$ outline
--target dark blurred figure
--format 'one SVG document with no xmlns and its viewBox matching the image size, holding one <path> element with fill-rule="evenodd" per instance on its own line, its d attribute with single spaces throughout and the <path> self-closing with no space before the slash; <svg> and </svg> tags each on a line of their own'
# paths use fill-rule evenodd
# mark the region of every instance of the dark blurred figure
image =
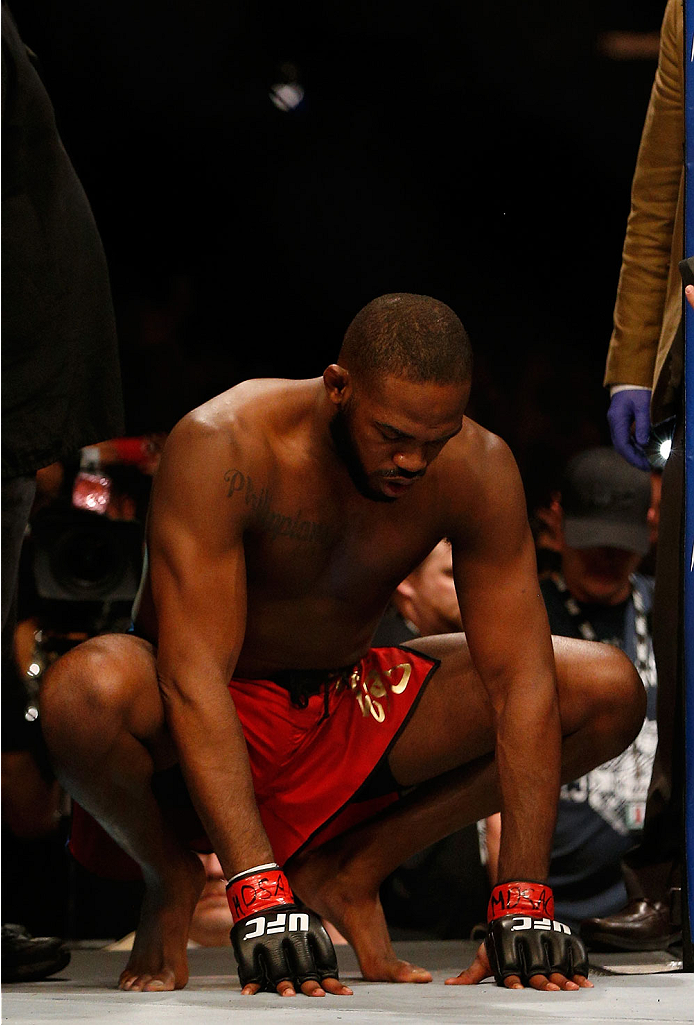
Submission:
<svg viewBox="0 0 694 1025">
<path fill-rule="evenodd" d="M 60 140 L 53 109 L 35 66 L 35 59 L 20 38 L 7 4 L 2 3 L 2 376 L 2 664 L 5 680 L 16 675 L 12 648 L 16 610 L 16 586 L 21 548 L 35 492 L 37 470 L 92 442 L 123 433 L 122 404 L 117 344 L 106 259 L 87 198 Z M 63 968 L 70 954 L 57 937 L 32 938 L 23 927 L 2 926 L 2 970 L 4 981 L 41 979 Z M 21 750 L 20 738 L 12 745 Z"/>
<path fill-rule="evenodd" d="M 684 160 L 683 17 L 681 0 L 668 0 L 660 36 L 659 60 L 636 165 L 614 317 L 614 328 L 608 352 L 605 382 L 612 389 L 608 418 L 614 447 L 627 460 L 644 471 L 651 469 L 647 449 L 661 443 L 675 416 L 676 428 L 670 454 L 663 471 L 653 622 L 653 637 L 658 674 L 658 746 L 650 784 L 642 842 L 625 860 L 624 871 L 629 902 L 612 916 L 586 921 L 583 931 L 587 941 L 616 949 L 641 950 L 660 949 L 681 932 L 681 881 L 682 867 L 684 750 L 682 689 L 683 493 L 684 486 L 682 284 L 677 266 L 683 255 Z"/>
<path fill-rule="evenodd" d="M 51 464 L 37 472 L 37 490 L 21 554 L 14 647 L 18 674 L 3 691 L 3 727 L 8 735 L 2 753 L 2 798 L 4 913 L 8 918 L 19 917 L 32 932 L 55 933 L 73 939 L 109 939 L 129 931 L 138 919 L 141 890 L 139 882 L 115 883 L 89 874 L 64 853 L 69 825 L 70 801 L 55 780 L 43 743 L 40 692 L 44 673 L 54 661 L 76 644 L 100 633 L 125 631 L 130 627 L 132 603 L 139 585 L 144 547 L 144 524 L 152 478 L 158 462 L 164 436 L 117 438 L 84 448 L 73 458 Z"/>
</svg>

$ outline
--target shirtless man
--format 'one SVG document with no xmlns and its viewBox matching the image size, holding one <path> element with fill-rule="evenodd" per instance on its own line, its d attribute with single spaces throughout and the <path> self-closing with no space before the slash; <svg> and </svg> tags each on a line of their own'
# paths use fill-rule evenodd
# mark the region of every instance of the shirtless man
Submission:
<svg viewBox="0 0 694 1025">
<path fill-rule="evenodd" d="M 49 670 L 41 699 L 45 735 L 61 782 L 139 866 L 147 886 L 135 944 L 119 986 L 133 990 L 179 989 L 187 983 L 186 942 L 190 919 L 205 878 L 171 802 L 171 777 L 182 773 L 193 806 L 227 877 L 244 994 L 275 987 L 281 995 L 345 993 L 319 915 L 333 923 L 353 946 L 368 980 L 427 982 L 431 974 L 395 958 L 378 899 L 378 884 L 397 864 L 435 840 L 499 809 L 503 814 L 499 886 L 490 901 L 490 932 L 473 965 L 450 983 L 471 984 L 493 973 L 505 986 L 573 990 L 590 985 L 581 944 L 553 919 L 551 893 L 544 887 L 560 782 L 573 779 L 623 750 L 637 734 L 644 716 L 643 688 L 628 658 L 607 645 L 550 638 L 518 469 L 506 445 L 464 415 L 470 391 L 471 357 L 467 336 L 453 310 L 429 297 L 395 293 L 369 303 L 349 326 L 337 361 L 312 380 L 253 380 L 238 385 L 185 416 L 168 438 L 153 488 L 147 534 L 149 563 L 133 634 L 96 637 L 69 652 Z M 405 648 L 370 649 L 371 638 L 395 587 L 444 536 L 452 542 L 456 586 L 466 634 L 418 639 Z"/>
</svg>

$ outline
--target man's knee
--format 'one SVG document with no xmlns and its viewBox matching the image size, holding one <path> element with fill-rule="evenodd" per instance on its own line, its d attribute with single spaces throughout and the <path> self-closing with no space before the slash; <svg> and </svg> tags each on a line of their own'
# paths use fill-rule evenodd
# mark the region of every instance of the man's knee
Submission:
<svg viewBox="0 0 694 1025">
<path fill-rule="evenodd" d="M 94 731 L 108 729 L 121 720 L 124 711 L 130 702 L 133 683 L 133 665 L 129 657 L 129 638 L 113 635 L 104 635 L 87 640 L 64 654 L 45 674 L 41 687 L 41 716 L 44 733 L 49 744 L 57 736 L 82 730 Z"/>
<path fill-rule="evenodd" d="M 609 732 L 613 750 L 609 757 L 616 756 L 633 742 L 642 727 L 646 711 L 646 692 L 638 673 L 629 658 L 619 649 L 610 645 L 600 644 L 600 657 L 596 661 L 596 671 L 593 679 L 595 711 L 596 720 L 604 731 Z"/>
</svg>

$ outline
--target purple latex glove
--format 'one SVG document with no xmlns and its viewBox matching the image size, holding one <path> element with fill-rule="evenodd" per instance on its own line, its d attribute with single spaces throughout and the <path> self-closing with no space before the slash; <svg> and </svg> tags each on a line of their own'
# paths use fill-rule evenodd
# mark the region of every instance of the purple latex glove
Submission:
<svg viewBox="0 0 694 1025">
<path fill-rule="evenodd" d="M 651 466 L 644 450 L 648 443 L 650 434 L 650 411 L 651 389 L 626 389 L 616 392 L 612 397 L 607 416 L 614 448 L 623 458 L 636 467 L 645 471 L 651 471 Z M 630 432 L 632 423 L 634 423 L 634 433 Z"/>
</svg>

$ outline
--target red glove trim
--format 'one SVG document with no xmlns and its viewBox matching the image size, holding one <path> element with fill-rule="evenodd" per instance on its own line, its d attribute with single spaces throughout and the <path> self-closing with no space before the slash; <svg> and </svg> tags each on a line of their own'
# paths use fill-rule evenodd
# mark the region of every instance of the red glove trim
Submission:
<svg viewBox="0 0 694 1025">
<path fill-rule="evenodd" d="M 552 889 L 545 884 L 530 882 L 513 881 L 500 884 L 492 889 L 487 911 L 487 918 L 489 922 L 507 915 L 522 915 L 533 917 L 554 919 L 554 899 Z"/>
<path fill-rule="evenodd" d="M 284 905 L 295 904 L 295 899 L 285 875 L 279 867 L 257 871 L 253 868 L 247 873 L 235 878 L 227 885 L 226 893 L 234 924 L 249 915 Z"/>
</svg>

